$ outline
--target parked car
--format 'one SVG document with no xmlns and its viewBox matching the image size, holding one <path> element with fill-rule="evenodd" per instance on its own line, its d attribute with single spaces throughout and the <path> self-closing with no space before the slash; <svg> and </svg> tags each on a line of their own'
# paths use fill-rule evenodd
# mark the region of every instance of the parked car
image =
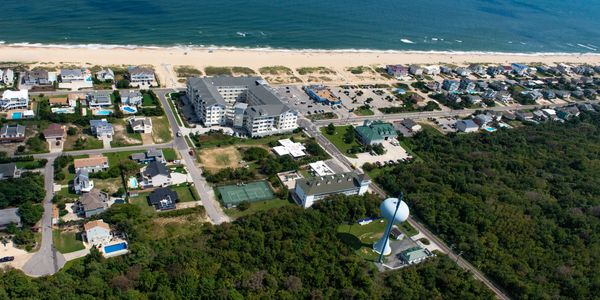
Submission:
<svg viewBox="0 0 600 300">
<path fill-rule="evenodd" d="M 3 262 L 9 262 L 14 260 L 14 256 L 8 256 L 0 258 L 0 263 Z"/>
</svg>

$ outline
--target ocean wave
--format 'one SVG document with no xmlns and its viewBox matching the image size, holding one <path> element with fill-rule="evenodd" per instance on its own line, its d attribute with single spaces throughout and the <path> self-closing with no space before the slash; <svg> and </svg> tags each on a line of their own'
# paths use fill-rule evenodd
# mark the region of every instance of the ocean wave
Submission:
<svg viewBox="0 0 600 300">
<path fill-rule="evenodd" d="M 362 49 L 353 48 L 337 49 L 292 48 L 256 47 L 243 47 L 229 46 L 207 45 L 189 45 L 179 44 L 170 46 L 158 45 L 113 44 L 55 44 L 33 43 L 24 42 L 18 43 L 6 43 L 0 43 L 0 48 L 14 47 L 15 48 L 23 47 L 28 48 L 47 48 L 70 49 L 121 49 L 134 50 L 138 49 L 157 50 L 162 50 L 205 51 L 245 51 L 268 52 L 287 52 L 291 53 L 295 52 L 306 53 L 369 53 L 392 54 L 443 54 L 466 55 L 500 55 L 523 56 L 568 56 L 587 55 L 600 56 L 600 53 L 590 52 L 513 52 L 491 51 L 481 51 L 477 50 L 467 51 L 443 50 L 408 50 L 386 49 L 370 49 L 366 48 Z"/>
</svg>

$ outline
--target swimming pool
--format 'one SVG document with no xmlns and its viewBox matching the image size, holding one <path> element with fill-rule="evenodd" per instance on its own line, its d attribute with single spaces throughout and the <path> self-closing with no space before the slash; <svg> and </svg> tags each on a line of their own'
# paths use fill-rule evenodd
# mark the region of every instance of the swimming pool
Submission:
<svg viewBox="0 0 600 300">
<path fill-rule="evenodd" d="M 109 110 L 96 110 L 94 114 L 96 115 L 103 116 L 107 116 L 111 114 L 113 112 Z"/>
<path fill-rule="evenodd" d="M 22 112 L 13 112 L 11 118 L 11 119 L 15 120 L 17 119 L 21 119 L 22 117 Z"/>
<path fill-rule="evenodd" d="M 71 109 L 67 108 L 52 108 L 52 112 L 54 113 L 61 114 L 73 113 L 75 112 Z"/>
<path fill-rule="evenodd" d="M 138 186 L 138 182 L 136 178 L 134 177 L 130 177 L 128 183 L 129 187 L 132 188 L 137 188 Z"/>
<path fill-rule="evenodd" d="M 132 114 L 137 113 L 137 109 L 135 107 L 129 106 L 122 106 L 122 108 L 121 108 L 124 112 Z"/>
<path fill-rule="evenodd" d="M 483 129 L 489 132 L 496 132 L 494 131 L 498 130 L 492 127 L 486 127 Z"/>
<path fill-rule="evenodd" d="M 104 252 L 107 254 L 118 251 L 127 249 L 127 244 L 126 242 L 122 242 L 122 243 L 106 246 L 104 248 Z"/>
</svg>

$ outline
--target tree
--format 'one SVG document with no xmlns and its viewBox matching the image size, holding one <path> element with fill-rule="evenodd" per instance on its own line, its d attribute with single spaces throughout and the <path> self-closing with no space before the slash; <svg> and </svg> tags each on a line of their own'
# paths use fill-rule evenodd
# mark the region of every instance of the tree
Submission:
<svg viewBox="0 0 600 300">
<path fill-rule="evenodd" d="M 249 161 L 254 161 L 262 159 L 268 156 L 269 152 L 265 149 L 260 147 L 251 147 L 244 150 L 243 155 L 244 160 Z"/>
<path fill-rule="evenodd" d="M 336 128 L 334 124 L 333 123 L 329 123 L 329 124 L 326 129 L 326 133 L 329 135 L 331 135 L 335 134 Z"/>
<path fill-rule="evenodd" d="M 243 211 L 248 210 L 246 209 L 250 208 L 250 202 L 248 201 L 244 201 L 240 202 L 237 206 L 238 210 Z"/>
<path fill-rule="evenodd" d="M 344 135 L 344 143 L 349 144 L 353 143 L 355 141 L 356 137 L 356 133 L 354 127 L 355 126 L 350 125 L 346 130 L 345 134 Z"/>
<path fill-rule="evenodd" d="M 120 79 L 122 80 L 118 80 L 115 85 L 117 86 L 115 87 L 121 89 L 124 88 L 129 88 L 130 84 L 130 82 L 129 81 L 125 79 Z"/>
<path fill-rule="evenodd" d="M 23 223 L 29 226 L 33 225 L 38 222 L 41 218 L 43 214 L 44 210 L 42 206 L 40 205 L 34 205 L 30 202 L 27 202 L 19 206 L 19 210 L 18 212 L 20 216 Z"/>
<path fill-rule="evenodd" d="M 77 134 L 77 128 L 75 127 L 69 127 L 67 130 L 67 134 L 70 136 L 72 136 L 76 134 Z"/>
</svg>

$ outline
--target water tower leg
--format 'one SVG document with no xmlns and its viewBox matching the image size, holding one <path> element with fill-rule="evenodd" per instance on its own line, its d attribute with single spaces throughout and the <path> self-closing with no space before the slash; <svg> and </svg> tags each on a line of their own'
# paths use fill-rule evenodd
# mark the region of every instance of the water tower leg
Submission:
<svg viewBox="0 0 600 300">
<path fill-rule="evenodd" d="M 390 255 L 391 253 L 391 249 L 389 241 L 389 236 L 391 231 L 392 225 L 391 227 L 392 223 L 390 222 L 389 222 L 384 233 L 384 234 L 379 241 L 374 244 L 373 249 L 376 252 L 380 254 L 382 253 L 382 248 L 383 250 L 383 255 Z"/>
</svg>

